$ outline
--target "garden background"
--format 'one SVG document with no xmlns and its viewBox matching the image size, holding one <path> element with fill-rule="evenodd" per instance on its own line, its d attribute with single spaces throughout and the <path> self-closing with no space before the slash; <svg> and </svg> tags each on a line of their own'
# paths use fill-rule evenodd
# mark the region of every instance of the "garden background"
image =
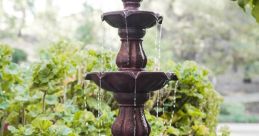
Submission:
<svg viewBox="0 0 259 136">
<path fill-rule="evenodd" d="M 100 20 L 103 12 L 123 9 L 121 0 L 14 0 L 0 0 L 0 40 L 1 44 L 0 61 L 0 101 L 1 135 L 31 135 L 35 134 L 48 135 L 94 135 L 98 134 L 109 135 L 110 128 L 117 111 L 117 107 L 109 92 L 104 94 L 102 107 L 104 111 L 99 120 L 97 113 L 100 109 L 96 108 L 98 87 L 88 82 L 84 82 L 81 77 L 87 71 L 96 71 L 100 70 L 102 59 L 106 70 L 111 71 L 117 70 L 114 62 L 120 43 L 116 30 Z M 142 9 L 154 11 L 164 16 L 164 20 L 162 28 L 161 53 L 161 70 L 176 72 L 180 78 L 177 111 L 171 127 L 162 123 L 170 121 L 172 109 L 172 99 L 175 83 L 171 83 L 164 89 L 165 95 L 161 98 L 160 107 L 165 107 L 166 114 L 159 114 L 158 122 L 151 122 L 157 119 L 155 114 L 157 94 L 152 94 L 153 98 L 147 105 L 148 118 L 153 129 L 152 135 L 162 134 L 167 135 L 214 135 L 218 119 L 220 123 L 231 123 L 229 125 L 240 123 L 259 123 L 259 52 L 259 29 L 255 19 L 255 14 L 245 6 L 246 12 L 242 11 L 242 4 L 228 0 L 197 0 L 193 1 L 187 0 L 143 0 Z M 155 61 L 159 53 L 156 47 L 156 38 L 157 27 L 148 30 L 143 43 L 149 62 L 148 70 L 154 70 L 157 65 Z M 103 126 L 95 125 L 100 119 L 106 122 Z M 227 134 L 227 128 L 223 127 L 220 132 Z M 240 129 L 250 125 L 244 124 Z M 222 110 L 218 111 L 219 105 Z"/>
</svg>

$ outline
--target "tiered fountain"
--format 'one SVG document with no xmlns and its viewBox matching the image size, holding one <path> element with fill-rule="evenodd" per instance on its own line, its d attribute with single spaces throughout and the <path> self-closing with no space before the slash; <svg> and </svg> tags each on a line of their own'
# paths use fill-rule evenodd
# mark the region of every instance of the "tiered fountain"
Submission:
<svg viewBox="0 0 259 136">
<path fill-rule="evenodd" d="M 119 69 L 119 72 L 101 72 L 87 73 L 86 78 L 88 80 L 92 80 L 99 86 L 105 90 L 113 92 L 115 98 L 119 104 L 120 109 L 119 114 L 114 123 L 112 127 L 112 132 L 113 136 L 149 136 L 151 129 L 145 117 L 144 112 L 144 104 L 148 99 L 149 94 L 153 91 L 158 90 L 165 86 L 170 80 L 177 80 L 177 78 L 174 74 L 170 73 L 158 72 L 146 72 L 145 69 L 147 62 L 147 58 L 143 49 L 142 44 L 142 39 L 145 35 L 146 29 L 152 27 L 158 23 L 162 23 L 163 18 L 159 15 L 152 12 L 139 10 L 141 0 L 122 0 L 124 5 L 124 10 L 105 13 L 102 15 L 102 19 L 107 22 L 111 26 L 119 29 L 118 33 L 121 39 L 121 47 L 119 52 L 117 56 L 116 63 Z"/>
</svg>

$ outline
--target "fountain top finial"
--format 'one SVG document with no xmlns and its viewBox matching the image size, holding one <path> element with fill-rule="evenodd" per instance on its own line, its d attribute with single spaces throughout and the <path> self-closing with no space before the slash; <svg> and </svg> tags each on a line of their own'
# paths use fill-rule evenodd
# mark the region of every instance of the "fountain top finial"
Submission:
<svg viewBox="0 0 259 136">
<path fill-rule="evenodd" d="M 143 0 L 122 0 L 124 5 L 124 9 L 126 9 L 137 10 L 140 6 L 140 2 Z"/>
</svg>

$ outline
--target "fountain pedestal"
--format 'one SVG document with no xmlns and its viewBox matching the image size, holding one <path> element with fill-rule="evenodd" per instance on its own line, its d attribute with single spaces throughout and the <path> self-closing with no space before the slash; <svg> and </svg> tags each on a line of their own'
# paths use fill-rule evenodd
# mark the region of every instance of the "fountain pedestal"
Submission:
<svg viewBox="0 0 259 136">
<path fill-rule="evenodd" d="M 134 92 L 133 94 L 125 93 L 115 93 L 114 96 L 118 103 L 119 103 L 120 109 L 119 114 L 114 123 L 112 127 L 112 132 L 113 136 L 147 136 L 149 135 L 151 130 L 149 125 L 145 117 L 144 112 L 144 104 L 148 99 L 148 93 L 138 94 L 134 95 Z M 136 103 L 134 103 L 134 97 L 136 97 Z"/>
<path fill-rule="evenodd" d="M 118 65 L 119 72 L 97 72 L 87 73 L 86 78 L 88 80 L 92 80 L 98 85 L 105 90 L 114 92 L 114 97 L 119 105 L 119 114 L 114 123 L 112 127 L 112 132 L 113 136 L 147 136 L 151 133 L 151 129 L 145 117 L 144 112 L 144 103 L 148 100 L 148 96 L 150 92 L 158 90 L 165 86 L 170 80 L 177 80 L 177 77 L 173 73 L 157 72 L 146 72 L 145 69 L 147 63 L 147 59 L 146 55 L 142 46 L 142 39 L 146 33 L 146 29 L 152 27 L 158 23 L 162 23 L 162 17 L 159 15 L 149 11 L 142 11 L 138 10 L 141 0 L 122 0 L 124 4 L 124 10 L 122 11 L 107 12 L 102 15 L 102 20 L 106 21 L 110 25 L 114 27 L 119 29 L 119 35 L 121 39 L 121 47 L 117 56 L 116 61 L 117 67 Z"/>
</svg>

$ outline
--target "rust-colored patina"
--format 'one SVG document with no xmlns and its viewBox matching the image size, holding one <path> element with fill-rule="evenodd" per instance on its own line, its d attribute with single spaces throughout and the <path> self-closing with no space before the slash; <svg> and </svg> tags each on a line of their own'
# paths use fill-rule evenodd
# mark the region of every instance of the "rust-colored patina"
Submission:
<svg viewBox="0 0 259 136">
<path fill-rule="evenodd" d="M 124 10 L 120 11 L 107 12 L 102 15 L 102 19 L 107 22 L 111 26 L 119 29 L 118 33 L 121 39 L 121 47 L 117 56 L 116 63 L 119 69 L 119 72 L 97 72 L 87 73 L 86 79 L 94 81 L 98 85 L 102 85 L 101 87 L 106 90 L 114 92 L 114 97 L 118 103 L 120 107 L 119 115 L 118 116 L 112 127 L 112 132 L 113 136 L 149 136 L 151 129 L 145 117 L 144 112 L 144 105 L 148 98 L 150 92 L 161 89 L 163 87 L 171 80 L 177 80 L 177 77 L 173 73 L 157 72 L 146 72 L 145 69 L 147 63 L 147 59 L 146 55 L 142 46 L 142 39 L 145 35 L 146 29 L 152 27 L 158 23 L 162 23 L 163 18 L 159 15 L 149 11 L 140 11 L 139 9 L 141 0 L 122 0 L 124 5 Z"/>
</svg>

